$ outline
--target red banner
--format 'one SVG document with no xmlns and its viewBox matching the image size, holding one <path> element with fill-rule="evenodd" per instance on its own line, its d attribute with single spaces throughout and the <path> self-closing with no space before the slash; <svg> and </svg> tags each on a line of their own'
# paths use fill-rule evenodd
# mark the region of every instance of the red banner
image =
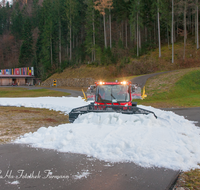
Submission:
<svg viewBox="0 0 200 190">
<path fill-rule="evenodd" d="M 17 75 L 21 74 L 20 73 L 19 68 L 15 68 L 14 70 L 14 74 Z"/>
</svg>

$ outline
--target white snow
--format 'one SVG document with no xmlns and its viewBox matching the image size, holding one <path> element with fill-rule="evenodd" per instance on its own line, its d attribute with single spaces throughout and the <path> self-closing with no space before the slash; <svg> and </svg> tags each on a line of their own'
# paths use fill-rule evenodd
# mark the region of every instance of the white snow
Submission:
<svg viewBox="0 0 200 190">
<path fill-rule="evenodd" d="M 64 97 L 45 97 L 27 98 L 0 98 L 0 105 L 3 106 L 12 106 L 23 107 L 42 108 L 46 108 L 52 110 L 65 112 L 67 113 L 71 111 L 71 109 L 75 108 L 76 107 L 87 105 L 89 103 L 87 103 L 80 97 L 75 98 L 73 97 L 66 97 L 62 96 Z"/>
<path fill-rule="evenodd" d="M 16 185 L 20 184 L 19 181 L 15 180 L 17 181 L 9 182 L 8 180 L 7 184 Z"/>
<path fill-rule="evenodd" d="M 80 173 L 79 171 L 76 176 L 75 174 L 73 177 L 75 180 L 83 178 L 87 178 L 91 173 L 87 171 L 89 170 L 84 170 Z"/>
<path fill-rule="evenodd" d="M 133 162 L 144 167 L 163 167 L 178 170 L 186 171 L 192 168 L 199 168 L 198 163 L 200 163 L 200 129 L 194 125 L 194 122 L 189 121 L 183 117 L 168 111 L 164 111 L 150 107 L 142 106 L 138 106 L 152 111 L 158 116 L 157 120 L 152 114 L 146 115 L 128 115 L 117 113 L 90 113 L 82 115 L 72 124 L 65 124 L 54 127 L 42 127 L 33 133 L 28 133 L 16 140 L 15 143 L 23 143 L 30 144 L 34 147 L 39 147 L 44 148 L 55 149 L 62 152 L 70 152 L 84 154 L 95 157 L 102 160 L 113 162 Z M 16 106 L 37 107 L 53 109 L 59 111 L 69 112 L 73 108 L 88 104 L 80 98 L 70 98 L 66 97 L 58 98 L 49 98 L 23 98 L 19 99 L 15 98 L 0 98 L 0 104 Z"/>
</svg>

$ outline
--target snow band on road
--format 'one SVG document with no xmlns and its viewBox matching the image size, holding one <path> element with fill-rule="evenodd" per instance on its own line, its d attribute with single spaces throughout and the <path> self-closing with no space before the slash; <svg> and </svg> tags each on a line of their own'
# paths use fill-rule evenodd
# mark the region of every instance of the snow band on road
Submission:
<svg viewBox="0 0 200 190">
<path fill-rule="evenodd" d="M 144 167 L 163 167 L 178 170 L 186 171 L 192 168 L 199 168 L 198 163 L 200 163 L 200 129 L 194 125 L 194 122 L 189 121 L 182 117 L 168 111 L 164 111 L 150 107 L 142 106 L 138 106 L 154 112 L 158 116 L 157 120 L 152 114 L 146 115 L 128 115 L 117 113 L 89 113 L 81 116 L 72 124 L 63 124 L 56 127 L 42 127 L 33 133 L 28 133 L 16 140 L 15 143 L 23 143 L 30 144 L 35 147 L 54 149 L 63 152 L 70 152 L 84 154 L 95 157 L 99 159 L 114 162 L 133 162 Z M 0 105 L 21 106 L 29 107 L 46 108 L 68 113 L 72 108 L 88 104 L 80 98 L 63 97 L 61 98 L 44 97 L 42 98 L 0 98 Z"/>
</svg>

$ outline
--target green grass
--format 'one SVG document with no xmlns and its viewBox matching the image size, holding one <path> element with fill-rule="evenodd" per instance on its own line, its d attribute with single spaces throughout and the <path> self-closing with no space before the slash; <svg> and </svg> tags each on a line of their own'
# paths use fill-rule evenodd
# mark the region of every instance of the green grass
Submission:
<svg viewBox="0 0 200 190">
<path fill-rule="evenodd" d="M 50 90 L 44 89 L 29 90 L 24 88 L 11 88 L 1 87 L 0 90 L 0 97 L 40 97 L 49 96 L 53 96 L 58 97 L 71 95 L 68 93 L 62 92 Z"/>
<path fill-rule="evenodd" d="M 162 89 L 168 85 L 164 83 L 160 84 L 158 84 L 158 89 L 152 89 L 150 93 L 153 95 L 147 97 L 146 99 L 142 101 L 138 101 L 139 104 L 144 104 L 153 105 L 157 104 L 159 106 L 163 104 L 164 105 L 174 106 L 181 107 L 200 107 L 200 70 L 193 70 L 195 71 L 190 71 L 186 74 L 181 77 L 174 85 L 172 85 L 170 89 L 163 91 Z M 167 84 L 167 80 L 170 80 L 170 78 L 167 79 L 165 78 Z"/>
</svg>

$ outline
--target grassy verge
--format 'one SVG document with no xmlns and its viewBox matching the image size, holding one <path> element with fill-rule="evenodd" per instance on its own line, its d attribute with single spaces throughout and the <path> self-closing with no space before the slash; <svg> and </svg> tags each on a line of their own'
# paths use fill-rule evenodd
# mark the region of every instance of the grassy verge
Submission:
<svg viewBox="0 0 200 190">
<path fill-rule="evenodd" d="M 50 90 L 44 89 L 39 89 L 29 90 L 25 88 L 18 88 L 12 87 L 14 88 L 10 87 L 9 88 L 7 87 L 0 87 L 0 97 L 36 97 L 51 96 L 58 97 L 71 95 L 68 93 L 62 92 Z"/>
<path fill-rule="evenodd" d="M 181 173 L 175 186 L 174 190 L 178 189 L 178 187 L 182 187 L 183 189 L 184 190 L 199 190 L 200 188 L 200 170 L 198 169 L 193 169 L 195 170 L 191 170 L 187 172 Z"/>
<path fill-rule="evenodd" d="M 165 74 L 157 76 L 148 80 L 146 87 L 147 98 L 146 99 L 142 101 L 138 101 L 139 104 L 150 105 L 156 107 L 200 107 L 200 68 L 195 68 L 191 69 L 187 69 L 175 71 Z"/>
</svg>

